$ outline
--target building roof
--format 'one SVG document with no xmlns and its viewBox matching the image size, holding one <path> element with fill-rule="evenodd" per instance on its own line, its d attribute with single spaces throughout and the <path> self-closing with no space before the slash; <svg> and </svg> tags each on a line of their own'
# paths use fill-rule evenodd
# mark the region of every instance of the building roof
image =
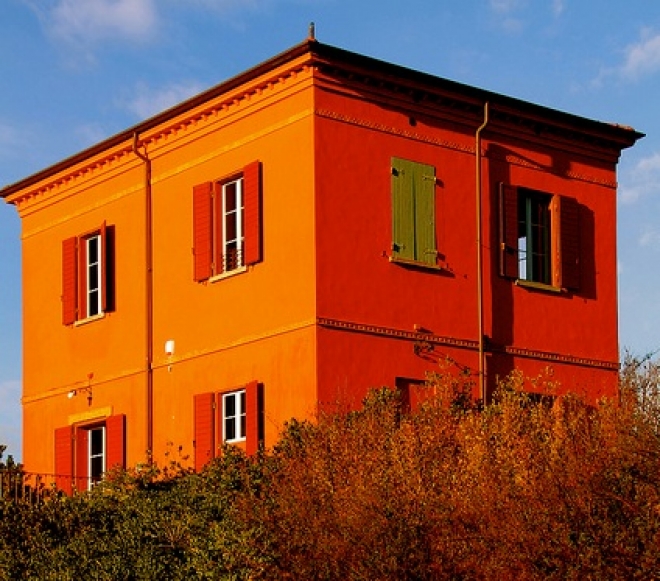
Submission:
<svg viewBox="0 0 660 581">
<path fill-rule="evenodd" d="M 597 121 L 432 75 L 322 43 L 311 37 L 295 46 L 209 89 L 98 143 L 14 183 L 0 188 L 0 197 L 5 198 L 110 148 L 117 146 L 178 116 L 296 59 L 305 55 L 325 72 L 353 79 L 362 75 L 363 79 L 378 78 L 380 83 L 393 90 L 403 85 L 416 103 L 426 100 L 445 105 L 458 106 L 465 115 L 481 114 L 484 104 L 488 101 L 493 119 L 513 123 L 521 123 L 533 128 L 538 133 L 543 131 L 568 135 L 606 144 L 611 148 L 620 150 L 631 146 L 644 135 L 630 127 Z"/>
</svg>

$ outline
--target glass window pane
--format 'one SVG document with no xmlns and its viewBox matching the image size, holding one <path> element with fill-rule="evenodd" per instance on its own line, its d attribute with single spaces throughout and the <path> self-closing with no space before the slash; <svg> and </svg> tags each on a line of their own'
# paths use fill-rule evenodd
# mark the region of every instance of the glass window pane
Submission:
<svg viewBox="0 0 660 581">
<path fill-rule="evenodd" d="M 232 440 L 236 439 L 236 422 L 234 417 L 227 417 L 225 420 L 225 440 Z"/>
<path fill-rule="evenodd" d="M 236 182 L 230 182 L 224 186 L 225 198 L 225 213 L 236 211 L 236 205 L 237 193 Z"/>
<path fill-rule="evenodd" d="M 103 453 L 103 428 L 96 428 L 89 431 L 90 445 L 90 451 L 92 455 L 97 455 Z"/>
<path fill-rule="evenodd" d="M 88 255 L 88 263 L 92 264 L 98 262 L 98 235 L 88 239 L 87 251 Z"/>
</svg>

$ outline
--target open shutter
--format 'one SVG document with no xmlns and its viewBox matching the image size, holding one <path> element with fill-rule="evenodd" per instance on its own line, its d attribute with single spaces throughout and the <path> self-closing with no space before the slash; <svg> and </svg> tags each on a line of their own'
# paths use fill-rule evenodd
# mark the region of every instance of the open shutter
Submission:
<svg viewBox="0 0 660 581">
<path fill-rule="evenodd" d="M 110 312 L 114 311 L 116 307 L 115 303 L 116 299 L 115 288 L 115 268 L 116 264 L 115 255 L 115 229 L 114 225 L 104 226 L 104 232 L 102 236 L 102 244 L 104 248 L 104 252 L 103 257 L 105 266 L 104 270 L 102 294 L 103 305 L 102 306 L 104 312 Z"/>
<path fill-rule="evenodd" d="M 428 165 L 416 163 L 412 167 L 415 216 L 415 259 L 420 262 L 435 266 L 437 262 L 435 218 L 435 167 Z"/>
<path fill-rule="evenodd" d="M 500 236 L 499 243 L 500 265 L 500 275 L 509 278 L 518 278 L 518 199 L 517 188 L 508 184 L 500 183 L 499 190 L 500 222 Z"/>
<path fill-rule="evenodd" d="M 62 248 L 62 320 L 64 325 L 69 325 L 75 322 L 77 315 L 77 251 L 78 241 L 76 237 L 72 237 L 63 241 Z"/>
<path fill-rule="evenodd" d="M 195 461 L 195 470 L 199 471 L 214 457 L 215 443 L 214 398 L 214 393 L 203 393 L 194 396 L 194 439 Z"/>
<path fill-rule="evenodd" d="M 105 313 L 107 309 L 107 287 L 106 283 L 107 277 L 107 263 L 106 259 L 107 249 L 107 231 L 106 222 L 104 221 L 101 226 L 99 232 L 99 252 L 101 272 L 100 271 L 101 286 L 100 290 L 101 296 L 101 312 Z"/>
<path fill-rule="evenodd" d="M 207 182 L 193 187 L 193 244 L 194 266 L 194 281 L 201 281 L 207 279 L 211 276 L 213 233 L 212 192 L 213 182 Z"/>
<path fill-rule="evenodd" d="M 54 461 L 55 473 L 55 482 L 56 488 L 70 495 L 72 493 L 73 467 L 73 448 L 72 429 L 69 425 L 65 427 L 57 428 L 54 433 L 55 455 Z"/>
<path fill-rule="evenodd" d="M 87 490 L 89 486 L 89 433 L 88 428 L 75 428 L 75 471 L 74 488 L 79 491 Z"/>
<path fill-rule="evenodd" d="M 245 389 L 246 395 L 246 453 L 249 455 L 255 454 L 263 440 L 263 386 L 254 380 L 246 385 Z"/>
<path fill-rule="evenodd" d="M 397 158 L 392 158 L 391 166 L 392 208 L 392 217 L 393 221 L 392 232 L 393 237 L 392 246 L 392 257 L 407 260 L 415 260 L 415 219 L 413 163 L 409 161 Z"/>
<path fill-rule="evenodd" d="M 126 416 L 123 414 L 117 414 L 106 418 L 106 471 L 116 467 L 125 468 L 126 464 L 125 452 L 126 450 Z"/>
<path fill-rule="evenodd" d="M 558 202 L 560 230 L 559 235 L 560 243 L 559 256 L 561 267 L 561 281 L 560 286 L 568 289 L 575 290 L 579 289 L 580 285 L 581 272 L 580 267 L 580 225 L 579 221 L 580 211 L 580 206 L 576 199 L 563 196 L 556 196 Z"/>
<path fill-rule="evenodd" d="M 255 161 L 245 167 L 243 171 L 244 220 L 244 264 L 248 265 L 262 261 L 262 236 L 261 232 L 262 220 L 262 211 L 261 162 Z"/>
</svg>

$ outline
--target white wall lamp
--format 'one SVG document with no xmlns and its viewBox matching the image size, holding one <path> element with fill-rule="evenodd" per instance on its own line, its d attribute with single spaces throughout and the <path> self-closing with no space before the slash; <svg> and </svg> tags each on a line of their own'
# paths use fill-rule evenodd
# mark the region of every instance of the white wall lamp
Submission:
<svg viewBox="0 0 660 581">
<path fill-rule="evenodd" d="M 175 341 L 171 339 L 165 341 L 165 352 L 170 362 L 168 365 L 168 370 L 170 373 L 172 369 L 171 360 L 175 350 Z"/>
<path fill-rule="evenodd" d="M 67 394 L 67 398 L 71 399 L 78 395 L 79 392 L 86 393 L 87 395 L 88 405 L 91 405 L 93 396 L 92 395 L 92 390 L 91 381 L 94 375 L 91 371 L 88 375 L 88 385 L 84 387 L 77 388 L 71 389 Z"/>
</svg>

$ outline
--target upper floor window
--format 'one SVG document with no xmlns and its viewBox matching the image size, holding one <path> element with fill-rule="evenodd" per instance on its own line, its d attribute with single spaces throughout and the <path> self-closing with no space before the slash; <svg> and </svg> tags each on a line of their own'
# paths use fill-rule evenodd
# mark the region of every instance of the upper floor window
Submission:
<svg viewBox="0 0 660 581">
<path fill-rule="evenodd" d="M 500 183 L 500 275 L 520 281 L 558 288 L 577 290 L 580 285 L 580 239 L 579 234 L 580 206 L 574 198 L 542 192 Z"/>
<path fill-rule="evenodd" d="M 391 164 L 392 180 L 392 232 L 393 236 L 392 247 L 392 260 L 432 266 L 437 266 L 435 199 L 435 167 L 398 158 L 392 158 Z"/>
<path fill-rule="evenodd" d="M 518 196 L 518 279 L 551 285 L 551 213 L 550 208 L 551 196 L 533 191 L 520 189 Z"/>
<path fill-rule="evenodd" d="M 114 228 L 103 223 L 99 229 L 82 235 L 69 238 L 63 241 L 62 252 L 62 305 L 63 323 L 66 325 L 101 315 L 106 312 L 114 310 Z"/>
<path fill-rule="evenodd" d="M 215 182 L 207 182 L 194 187 L 193 192 L 193 229 L 194 279 L 200 281 L 235 271 L 261 260 L 261 164 L 257 161 L 245 167 L 241 173 Z"/>
</svg>

